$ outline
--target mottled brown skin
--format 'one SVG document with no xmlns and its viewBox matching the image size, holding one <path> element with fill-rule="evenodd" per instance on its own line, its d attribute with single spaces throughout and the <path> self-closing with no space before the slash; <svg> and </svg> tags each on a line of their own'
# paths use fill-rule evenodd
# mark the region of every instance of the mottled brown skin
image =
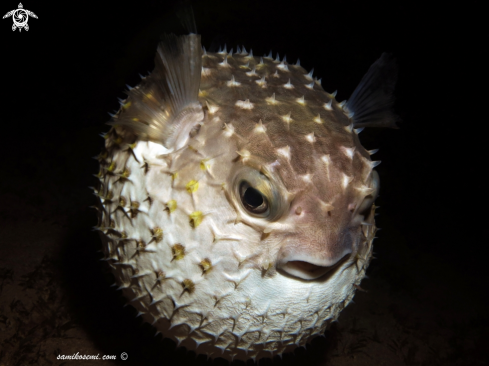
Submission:
<svg viewBox="0 0 489 366">
<path fill-rule="evenodd" d="M 232 125 L 238 152 L 249 152 L 250 158 L 242 162 L 258 169 L 268 168 L 282 184 L 288 199 L 288 211 L 279 221 L 283 227 L 283 234 L 277 237 L 280 229 L 275 230 L 267 240 L 280 244 L 280 256 L 293 255 L 314 258 L 314 264 L 321 266 L 333 265 L 349 250 L 353 251 L 361 220 L 354 217 L 359 213 L 354 209 L 361 204 L 365 196 L 358 188 L 370 185 L 371 160 L 369 154 L 362 146 L 355 131 L 350 127 L 352 122 L 337 102 L 333 100 L 331 111 L 323 107 L 334 98 L 322 89 L 319 82 L 312 79 L 303 68 L 266 58 L 249 57 L 235 53 L 232 57 L 224 54 L 206 54 L 203 58 L 203 74 L 200 88 L 199 99 L 203 105 L 220 106 L 210 117 L 217 118 L 227 125 Z M 236 106 L 236 101 L 247 100 L 253 105 L 252 109 L 246 109 Z M 289 149 L 290 159 L 279 152 L 283 148 Z M 342 186 L 345 176 L 349 179 L 348 186 Z M 264 76 L 267 85 L 257 83 Z M 290 116 L 291 121 L 287 123 L 282 116 Z M 275 93 L 275 103 L 270 102 L 271 95 Z M 229 85 L 232 79 L 240 85 Z M 300 216 L 295 213 L 298 208 L 302 209 Z M 347 149 L 351 149 L 353 156 L 348 156 Z M 329 164 L 324 163 L 325 156 L 329 158 Z M 294 87 L 284 87 L 288 82 Z M 266 130 L 260 129 L 260 122 Z"/>
</svg>

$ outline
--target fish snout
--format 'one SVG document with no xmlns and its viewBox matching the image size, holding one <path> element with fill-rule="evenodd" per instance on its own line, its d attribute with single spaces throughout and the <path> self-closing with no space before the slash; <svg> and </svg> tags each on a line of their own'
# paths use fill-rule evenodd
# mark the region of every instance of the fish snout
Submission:
<svg viewBox="0 0 489 366">
<path fill-rule="evenodd" d="M 308 280 L 313 280 L 317 279 L 334 270 L 349 257 L 350 253 L 349 253 L 336 260 L 326 263 L 316 264 L 305 258 L 301 260 L 297 258 L 291 258 L 280 265 L 278 268 L 290 275 L 301 279 Z"/>
<path fill-rule="evenodd" d="M 340 244 L 331 246 L 323 245 L 316 245 L 309 243 L 305 245 L 286 245 L 282 250 L 277 264 L 277 268 L 291 276 L 305 280 L 313 280 L 321 278 L 328 273 L 332 272 L 336 269 L 349 258 L 352 252 L 352 248 L 348 240 Z"/>
</svg>

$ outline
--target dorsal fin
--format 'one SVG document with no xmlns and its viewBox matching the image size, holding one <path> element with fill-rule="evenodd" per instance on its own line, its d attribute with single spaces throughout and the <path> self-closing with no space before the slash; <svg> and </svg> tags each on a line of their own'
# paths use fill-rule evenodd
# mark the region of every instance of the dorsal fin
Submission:
<svg viewBox="0 0 489 366">
<path fill-rule="evenodd" d="M 159 45 L 155 59 L 155 70 L 137 86 L 128 92 L 129 96 L 121 110 L 110 124 L 126 126 L 134 132 L 141 138 L 161 143 L 168 149 L 178 149 L 184 146 L 192 129 L 203 121 L 204 117 L 203 109 L 198 100 L 198 93 L 200 85 L 202 54 L 200 35 L 192 34 L 183 36 L 164 35 Z"/>
<path fill-rule="evenodd" d="M 346 104 L 346 108 L 352 116 L 353 123 L 355 128 L 366 127 L 383 127 L 398 128 L 396 124 L 399 120 L 399 117 L 393 113 L 392 108 L 395 98 L 393 95 L 394 88 L 397 80 L 397 66 L 392 56 L 384 52 L 379 59 L 372 65 L 359 84 Z"/>
</svg>

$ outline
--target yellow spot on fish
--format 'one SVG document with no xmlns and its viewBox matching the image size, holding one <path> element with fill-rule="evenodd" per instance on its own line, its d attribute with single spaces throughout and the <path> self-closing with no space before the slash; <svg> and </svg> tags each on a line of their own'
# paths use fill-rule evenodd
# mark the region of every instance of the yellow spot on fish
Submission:
<svg viewBox="0 0 489 366">
<path fill-rule="evenodd" d="M 166 209 L 171 213 L 175 211 L 177 207 L 177 203 L 176 200 L 171 200 L 166 203 Z"/>
<path fill-rule="evenodd" d="M 194 291 L 195 287 L 195 285 L 192 280 L 188 279 L 184 279 L 181 284 L 183 288 L 183 290 L 182 295 L 183 293 L 183 292 L 187 291 L 190 293 L 192 293 Z"/>
<path fill-rule="evenodd" d="M 190 145 L 188 145 L 188 149 L 196 153 L 198 153 L 198 151 L 194 146 Z"/>
<path fill-rule="evenodd" d="M 183 245 L 179 244 L 176 244 L 172 246 L 172 251 L 173 259 L 171 260 L 180 260 L 184 258 L 185 254 L 185 249 Z"/>
<path fill-rule="evenodd" d="M 172 180 L 173 182 L 178 176 L 178 172 L 172 172 L 174 173 L 170 173 Z"/>
<path fill-rule="evenodd" d="M 145 94 L 146 97 L 152 101 L 155 102 L 157 101 L 153 94 L 152 93 L 149 93 Z"/>
<path fill-rule="evenodd" d="M 107 169 L 108 172 L 113 172 L 115 169 L 115 162 L 112 162 Z"/>
<path fill-rule="evenodd" d="M 210 168 L 210 164 L 208 164 L 206 163 L 210 160 L 208 159 L 204 159 L 200 161 L 200 166 L 201 170 L 205 170 L 204 171 Z"/>
<path fill-rule="evenodd" d="M 243 69 L 250 69 L 249 65 L 249 61 L 248 63 L 244 65 L 240 65 L 239 67 Z"/>
<path fill-rule="evenodd" d="M 186 184 L 186 189 L 190 194 L 196 192 L 199 186 L 199 185 L 198 181 L 194 180 L 192 180 Z"/>
<path fill-rule="evenodd" d="M 126 103 L 121 107 L 124 109 L 128 109 L 132 104 L 132 102 L 128 102 Z"/>
<path fill-rule="evenodd" d="M 202 260 L 199 265 L 201 267 L 202 271 L 202 275 L 203 275 L 210 271 L 213 267 L 211 262 L 210 259 L 206 258 Z"/>
<path fill-rule="evenodd" d="M 127 168 L 121 173 L 121 177 L 124 178 L 128 178 L 130 176 L 130 172 Z"/>
<path fill-rule="evenodd" d="M 137 244 L 137 251 L 142 250 L 144 250 L 145 246 L 146 246 L 144 242 L 142 240 L 138 240 L 136 244 Z"/>
<path fill-rule="evenodd" d="M 152 231 L 151 229 L 152 235 L 156 242 L 160 242 L 163 238 L 163 229 L 159 227 L 155 227 Z"/>
<path fill-rule="evenodd" d="M 114 196 L 112 191 L 108 191 L 105 197 L 105 201 L 111 201 Z"/>
<path fill-rule="evenodd" d="M 200 225 L 203 219 L 203 215 L 201 211 L 194 211 L 196 212 L 192 212 L 189 216 L 189 222 L 192 228 L 195 228 Z"/>
</svg>

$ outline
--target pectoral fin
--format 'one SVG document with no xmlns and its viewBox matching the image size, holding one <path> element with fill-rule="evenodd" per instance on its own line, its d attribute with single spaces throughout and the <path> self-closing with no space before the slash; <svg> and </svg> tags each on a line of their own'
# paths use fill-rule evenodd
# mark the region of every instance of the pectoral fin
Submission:
<svg viewBox="0 0 489 366">
<path fill-rule="evenodd" d="M 177 36 L 173 35 L 165 35 L 159 46 L 155 60 L 155 69 L 148 77 L 144 78 L 141 84 L 128 92 L 129 97 L 124 102 L 119 112 L 109 124 L 121 126 L 125 126 L 134 132 L 142 139 L 146 139 L 163 144 L 168 149 L 178 149 L 184 146 L 192 129 L 203 121 L 204 117 L 203 109 L 197 98 L 200 84 L 201 70 L 201 48 L 200 35 L 192 34 L 185 36 Z"/>
<path fill-rule="evenodd" d="M 348 101 L 346 107 L 351 116 L 355 128 L 368 127 L 383 127 L 398 128 L 396 124 L 399 120 L 399 117 L 393 113 L 392 108 L 395 98 L 393 95 L 394 88 L 397 80 L 397 65 L 391 55 L 383 53 L 381 57 L 372 65 L 357 87 Z"/>
</svg>

